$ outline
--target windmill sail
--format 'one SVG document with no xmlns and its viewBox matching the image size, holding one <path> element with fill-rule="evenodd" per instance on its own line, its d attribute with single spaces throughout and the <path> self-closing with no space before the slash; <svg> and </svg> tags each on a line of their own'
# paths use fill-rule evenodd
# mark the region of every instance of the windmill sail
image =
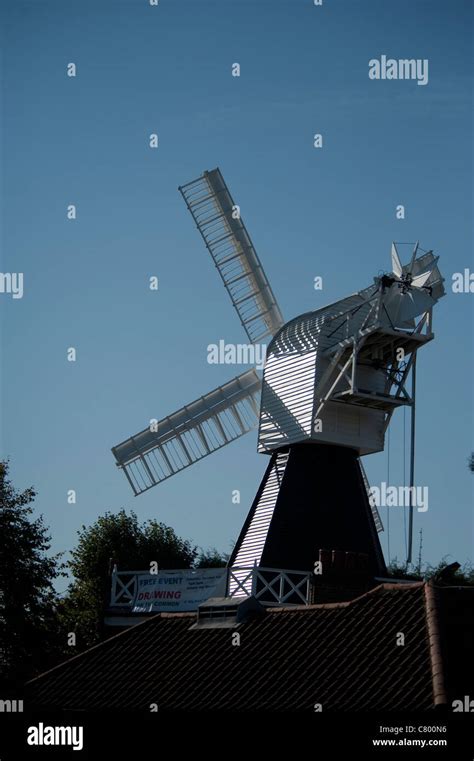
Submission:
<svg viewBox="0 0 474 761">
<path fill-rule="evenodd" d="M 112 449 L 117 465 L 122 468 L 135 494 L 141 493 L 253 429 L 257 425 L 261 386 L 261 380 L 255 370 L 249 370 L 234 379 L 160 421 L 156 425 L 130 437 Z M 219 169 L 206 172 L 199 178 L 179 188 L 219 272 L 250 341 L 256 343 L 272 337 L 285 324 L 273 293 L 251 241 Z"/>
<path fill-rule="evenodd" d="M 112 448 L 118 467 L 122 468 L 135 494 L 138 495 L 255 428 L 258 420 L 258 408 L 261 385 L 261 379 L 253 368 L 210 392 Z"/>
<path fill-rule="evenodd" d="M 251 342 L 256 343 L 274 335 L 284 323 L 282 315 L 249 236 L 219 169 L 206 172 L 199 178 L 179 188 L 219 272 L 242 324 Z"/>
</svg>

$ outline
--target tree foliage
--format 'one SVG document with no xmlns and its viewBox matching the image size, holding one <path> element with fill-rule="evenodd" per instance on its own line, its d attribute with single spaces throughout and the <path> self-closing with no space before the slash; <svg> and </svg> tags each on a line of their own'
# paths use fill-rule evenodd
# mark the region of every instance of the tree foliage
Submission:
<svg viewBox="0 0 474 761">
<path fill-rule="evenodd" d="M 99 639 L 103 630 L 103 614 L 110 595 L 110 573 L 115 563 L 119 570 L 147 570 L 151 563 L 158 563 L 159 568 L 167 569 L 188 568 L 192 566 L 198 551 L 189 541 L 179 538 L 173 529 L 155 520 L 149 520 L 141 524 L 133 510 L 129 514 L 123 509 L 116 514 L 107 512 L 88 527 L 82 525 L 77 545 L 68 564 L 74 578 L 61 607 L 61 615 L 65 625 L 77 634 L 77 644 L 79 649 L 94 643 Z"/>
<path fill-rule="evenodd" d="M 46 669 L 55 659 L 59 645 L 59 634 L 57 626 L 53 581 L 62 574 L 59 555 L 51 557 L 47 554 L 50 548 L 50 538 L 44 525 L 42 516 L 33 519 L 33 502 L 37 494 L 32 486 L 19 493 L 9 479 L 9 461 L 0 461 L 0 540 L 1 544 L 0 571 L 0 671 L 4 680 L 10 683 L 19 683 L 40 670 Z"/>
<path fill-rule="evenodd" d="M 206 550 L 201 549 L 195 563 L 195 568 L 218 568 L 225 567 L 229 559 L 229 555 L 226 553 L 221 553 L 215 548 L 213 547 Z"/>
<path fill-rule="evenodd" d="M 389 576 L 395 579 L 406 579 L 416 581 L 428 580 L 432 579 L 443 584 L 453 586 L 474 586 L 474 567 L 469 563 L 465 563 L 462 567 L 458 564 L 452 563 L 445 557 L 437 565 L 426 564 L 420 568 L 415 566 L 408 570 L 406 564 L 399 562 L 395 557 L 387 568 Z"/>
</svg>

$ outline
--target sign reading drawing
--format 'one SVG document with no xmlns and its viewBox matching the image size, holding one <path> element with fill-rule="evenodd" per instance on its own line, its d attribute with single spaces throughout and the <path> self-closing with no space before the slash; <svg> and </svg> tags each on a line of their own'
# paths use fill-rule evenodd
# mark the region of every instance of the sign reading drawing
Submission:
<svg viewBox="0 0 474 761">
<path fill-rule="evenodd" d="M 224 588 L 226 572 L 226 568 L 215 568 L 217 569 L 179 570 L 160 571 L 155 574 L 138 574 L 137 579 L 136 592 L 133 604 L 133 612 L 137 613 L 150 612 L 177 612 L 194 611 L 211 596 L 224 596 Z"/>
</svg>

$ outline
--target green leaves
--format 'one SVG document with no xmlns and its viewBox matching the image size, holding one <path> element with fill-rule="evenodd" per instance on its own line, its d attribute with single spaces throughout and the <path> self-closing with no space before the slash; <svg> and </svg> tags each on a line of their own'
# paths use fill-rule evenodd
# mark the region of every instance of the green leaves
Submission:
<svg viewBox="0 0 474 761">
<path fill-rule="evenodd" d="M 55 612 L 55 595 L 53 583 L 57 577 L 64 575 L 59 555 L 50 557 L 46 554 L 50 548 L 50 538 L 41 516 L 32 520 L 33 509 L 31 505 L 36 495 L 35 490 L 31 487 L 22 492 L 16 491 L 8 477 L 9 461 L 1 461 L 0 467 L 0 649 L 2 653 L 0 672 L 4 679 L 11 682 L 19 682 L 38 671 L 39 667 L 47 668 L 54 653 L 59 648 L 59 635 Z"/>
<path fill-rule="evenodd" d="M 198 553 L 196 548 L 189 541 L 179 538 L 172 528 L 152 519 L 140 524 L 134 511 L 127 513 L 123 508 L 117 513 L 106 512 L 89 527 L 83 526 L 80 531 L 77 547 L 73 550 L 68 565 L 74 577 L 66 599 L 62 602 L 61 611 L 66 628 L 78 632 L 78 647 L 83 648 L 97 642 L 103 634 L 103 624 L 104 610 L 109 602 L 111 565 L 116 564 L 120 570 L 147 570 L 152 562 L 158 563 L 159 569 L 188 568 L 192 566 Z"/>
</svg>

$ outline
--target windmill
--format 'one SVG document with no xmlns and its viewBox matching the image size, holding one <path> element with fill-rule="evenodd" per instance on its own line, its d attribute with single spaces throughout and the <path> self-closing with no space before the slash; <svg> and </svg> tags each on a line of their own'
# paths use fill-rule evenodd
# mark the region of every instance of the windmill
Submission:
<svg viewBox="0 0 474 761">
<path fill-rule="evenodd" d="M 263 382 L 252 368 L 113 447 L 116 464 L 124 472 L 136 496 L 258 427 L 258 451 L 270 456 L 269 464 L 229 561 L 231 567 L 259 566 L 311 570 L 317 548 L 349 550 L 367 554 L 371 571 L 380 575 L 386 570 L 377 533 L 383 529 L 375 506 L 370 504 L 367 479 L 359 457 L 384 450 L 384 434 L 396 407 L 411 405 L 414 438 L 414 376 L 417 350 L 432 339 L 432 308 L 445 291 L 433 251 L 422 252 L 416 243 L 409 264 L 402 266 L 396 245 L 392 244 L 392 272 L 375 277 L 371 286 L 321 309 L 303 314 L 285 323 L 273 293 L 245 227 L 219 169 L 213 169 L 179 189 L 212 258 L 251 344 L 269 340 Z M 411 370 L 413 387 L 410 395 L 405 385 Z"/>
</svg>

